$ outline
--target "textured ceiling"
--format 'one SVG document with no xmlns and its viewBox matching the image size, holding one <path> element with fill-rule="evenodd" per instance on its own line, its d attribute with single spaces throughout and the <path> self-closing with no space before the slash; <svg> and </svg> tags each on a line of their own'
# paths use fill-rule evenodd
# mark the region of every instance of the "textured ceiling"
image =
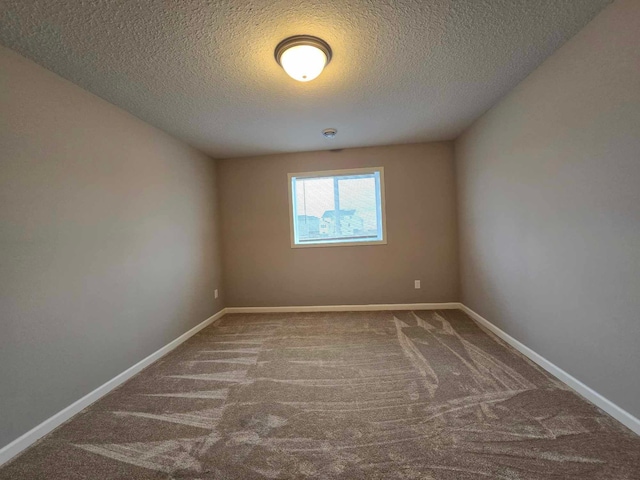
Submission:
<svg viewBox="0 0 640 480">
<path fill-rule="evenodd" d="M 224 157 L 452 139 L 521 80 L 558 47 L 586 24 L 610 0 L 271 0 L 0 0 L 0 42 L 94 93 L 213 156 Z M 290 79 L 272 58 L 275 45 L 285 37 L 297 34 L 317 35 L 330 43 L 335 56 L 320 78 L 305 84 Z M 330 141 L 322 137 L 321 130 L 328 127 L 338 128 L 338 136 Z"/>
</svg>

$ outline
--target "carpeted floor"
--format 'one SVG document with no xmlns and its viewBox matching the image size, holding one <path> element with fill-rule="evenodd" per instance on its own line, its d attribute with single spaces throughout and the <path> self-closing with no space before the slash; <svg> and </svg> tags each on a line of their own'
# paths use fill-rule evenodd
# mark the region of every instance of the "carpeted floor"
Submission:
<svg viewBox="0 0 640 480">
<path fill-rule="evenodd" d="M 0 480 L 73 479 L 243 479 L 302 478 L 459 480 L 470 479 L 640 479 L 640 438 L 483 330 L 460 310 L 436 311 L 228 315 L 53 432 L 0 471 Z"/>
</svg>

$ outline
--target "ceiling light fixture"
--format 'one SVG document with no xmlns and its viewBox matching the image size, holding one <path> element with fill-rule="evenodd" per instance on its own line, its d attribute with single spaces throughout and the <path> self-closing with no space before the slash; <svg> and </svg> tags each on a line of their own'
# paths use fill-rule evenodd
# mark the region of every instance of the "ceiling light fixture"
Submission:
<svg viewBox="0 0 640 480">
<path fill-rule="evenodd" d="M 332 55 L 332 51 L 329 45 L 323 40 L 316 37 L 305 35 L 298 35 L 284 39 L 278 44 L 275 50 L 275 58 L 278 64 L 282 66 L 286 73 L 294 79 L 303 82 L 311 81 L 320 75 L 327 64 L 331 61 Z"/>
</svg>

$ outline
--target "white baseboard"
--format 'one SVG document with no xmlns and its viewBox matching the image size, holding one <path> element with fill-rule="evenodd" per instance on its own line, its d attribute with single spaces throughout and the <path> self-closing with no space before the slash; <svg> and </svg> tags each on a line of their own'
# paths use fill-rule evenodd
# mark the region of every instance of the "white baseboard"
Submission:
<svg viewBox="0 0 640 480">
<path fill-rule="evenodd" d="M 225 314 L 225 308 L 217 313 L 134 365 L 70 405 L 35 427 L 7 445 L 0 449 L 0 466 L 20 453 L 42 437 L 126 381 L 154 362 L 221 317 Z"/>
<path fill-rule="evenodd" d="M 565 371 L 517 340 L 463 304 L 460 304 L 460 308 L 480 324 L 520 352 L 544 369 L 566 384 L 587 400 L 613 417 L 635 433 L 640 435 L 640 420 L 580 381 Z"/>
<path fill-rule="evenodd" d="M 450 302 L 446 303 L 426 303 L 404 304 L 379 304 L 357 305 L 337 305 L 315 306 L 290 306 L 268 307 L 227 307 L 224 313 L 275 313 L 298 312 L 333 312 L 356 311 L 375 311 L 398 310 L 429 310 L 456 309 L 460 308 L 460 304 L 456 302 Z"/>
</svg>

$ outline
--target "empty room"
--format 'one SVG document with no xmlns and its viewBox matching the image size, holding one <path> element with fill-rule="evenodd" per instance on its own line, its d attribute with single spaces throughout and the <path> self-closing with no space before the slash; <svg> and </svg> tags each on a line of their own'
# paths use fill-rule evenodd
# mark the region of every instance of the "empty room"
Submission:
<svg viewBox="0 0 640 480">
<path fill-rule="evenodd" d="M 0 480 L 191 479 L 640 480 L 640 0 L 184 0 L 0 0 Z"/>
</svg>

